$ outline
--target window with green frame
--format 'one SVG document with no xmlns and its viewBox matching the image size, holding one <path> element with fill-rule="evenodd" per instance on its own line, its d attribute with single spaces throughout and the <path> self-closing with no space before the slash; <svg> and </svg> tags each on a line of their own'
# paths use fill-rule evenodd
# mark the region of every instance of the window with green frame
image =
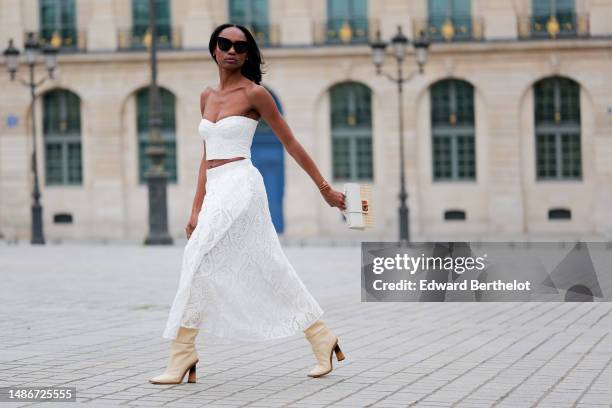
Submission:
<svg viewBox="0 0 612 408">
<path fill-rule="evenodd" d="M 473 86 L 466 81 L 454 79 L 447 79 L 438 82 L 430 87 L 432 142 L 433 176 L 434 181 L 445 181 L 476 180 L 476 171 L 474 101 L 474 93 Z"/>
<path fill-rule="evenodd" d="M 43 127 L 45 174 L 45 185 L 82 185 L 81 125 L 80 114 L 80 98 L 70 91 L 57 89 L 47 92 L 42 96 L 43 112 Z"/>
<path fill-rule="evenodd" d="M 470 39 L 472 34 L 471 0 L 428 0 L 428 31 L 430 40 L 443 40 L 448 38 L 453 40 Z"/>
<path fill-rule="evenodd" d="M 576 81 L 558 76 L 543 79 L 534 84 L 534 104 L 536 151 L 536 176 L 538 180 L 581 179 L 581 130 L 580 107 L 580 88 Z"/>
<path fill-rule="evenodd" d="M 166 152 L 164 159 L 164 168 L 168 174 L 168 182 L 177 183 L 176 149 L 175 126 L 175 97 L 171 92 L 163 88 L 160 88 L 161 112 L 161 136 Z M 146 183 L 145 173 L 149 167 L 151 162 L 149 157 L 146 153 L 146 149 L 150 144 L 149 140 L 150 136 L 149 111 L 149 88 L 147 87 L 138 91 L 136 95 L 137 111 L 138 155 L 139 183 Z"/>
<path fill-rule="evenodd" d="M 56 31 L 62 40 L 61 46 L 67 48 L 78 47 L 77 37 L 75 0 L 39 0 L 40 38 L 49 43 Z"/>
<path fill-rule="evenodd" d="M 132 46 L 144 46 L 144 38 L 148 29 L 149 21 L 149 0 L 132 0 Z M 156 31 L 159 47 L 172 47 L 172 32 L 171 21 L 170 4 L 169 0 L 154 0 L 155 4 Z"/>
<path fill-rule="evenodd" d="M 538 36 L 547 37 L 551 35 L 550 29 L 554 30 L 556 36 L 560 36 L 567 35 L 571 36 L 576 34 L 576 25 L 575 0 L 532 0 L 532 13 L 531 36 Z M 558 24 L 558 34 L 556 24 L 548 25 L 555 22 Z"/>
<path fill-rule="evenodd" d="M 343 42 L 358 43 L 368 43 L 368 19 L 367 0 L 327 0 L 327 7 L 326 39 L 328 43 L 339 43 Z"/>
<path fill-rule="evenodd" d="M 243 25 L 249 29 L 259 44 L 267 44 L 270 39 L 270 33 L 268 5 L 268 0 L 231 0 L 228 2 L 230 19 L 231 23 Z"/>
<path fill-rule="evenodd" d="M 330 89 L 332 150 L 332 156 L 333 180 L 342 180 L 367 181 L 373 180 L 372 122 L 371 105 L 371 90 L 365 85 L 354 82 L 345 82 L 334 86 Z"/>
</svg>

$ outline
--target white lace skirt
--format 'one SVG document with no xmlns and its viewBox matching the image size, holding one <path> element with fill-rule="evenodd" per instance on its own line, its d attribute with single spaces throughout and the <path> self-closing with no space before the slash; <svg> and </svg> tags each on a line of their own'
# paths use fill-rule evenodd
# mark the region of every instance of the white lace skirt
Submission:
<svg viewBox="0 0 612 408">
<path fill-rule="evenodd" d="M 163 335 L 167 339 L 175 339 L 180 326 L 200 329 L 200 335 L 210 334 L 213 340 L 236 342 L 254 342 L 281 338 L 300 333 L 322 316 L 323 310 L 309 292 L 284 254 L 271 218 L 263 177 L 250 159 L 246 158 L 218 166 L 207 170 L 206 194 L 198 218 L 198 223 L 184 249 L 180 280 Z"/>
</svg>

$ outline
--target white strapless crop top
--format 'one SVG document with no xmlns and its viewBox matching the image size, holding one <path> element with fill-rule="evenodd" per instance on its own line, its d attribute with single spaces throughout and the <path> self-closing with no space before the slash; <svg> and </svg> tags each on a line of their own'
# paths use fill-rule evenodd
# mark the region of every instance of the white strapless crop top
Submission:
<svg viewBox="0 0 612 408">
<path fill-rule="evenodd" d="M 250 158 L 252 141 L 257 126 L 259 122 L 256 120 L 245 116 L 233 115 L 221 119 L 216 122 L 212 122 L 203 118 L 199 125 L 199 133 L 201 137 L 205 142 L 206 150 L 206 159 L 223 159 L 235 157 L 241 157 Z"/>
</svg>

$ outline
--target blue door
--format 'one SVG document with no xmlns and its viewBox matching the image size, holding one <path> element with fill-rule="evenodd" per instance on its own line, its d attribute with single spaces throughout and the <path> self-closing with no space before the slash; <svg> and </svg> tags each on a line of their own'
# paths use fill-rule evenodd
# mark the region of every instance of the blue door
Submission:
<svg viewBox="0 0 612 408">
<path fill-rule="evenodd" d="M 251 148 L 252 155 L 251 159 L 254 166 L 258 168 L 263 177 L 268 199 L 271 216 L 277 233 L 284 232 L 283 214 L 284 176 L 284 147 L 270 128 L 262 119 L 261 119 L 254 136 L 252 150 Z M 278 100 L 274 94 L 273 94 L 277 107 L 281 110 Z"/>
</svg>

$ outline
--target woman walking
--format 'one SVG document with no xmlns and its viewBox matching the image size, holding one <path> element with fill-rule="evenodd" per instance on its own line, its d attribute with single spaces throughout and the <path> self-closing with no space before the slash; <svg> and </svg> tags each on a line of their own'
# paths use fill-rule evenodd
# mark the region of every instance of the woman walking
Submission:
<svg viewBox="0 0 612 408">
<path fill-rule="evenodd" d="M 252 163 L 250 152 L 253 137 L 260 118 L 265 120 L 292 156 L 317 185 L 328 206 L 346 210 L 344 193 L 332 189 L 322 176 L 313 161 L 295 138 L 279 112 L 272 96 L 260 83 L 262 58 L 254 38 L 244 26 L 224 23 L 214 30 L 209 40 L 209 50 L 218 67 L 220 84 L 215 88 L 208 87 L 202 92 L 200 100 L 201 116 L 199 131 L 205 145 L 199 171 L 198 184 L 186 233 L 188 240 L 184 250 L 179 286 L 162 337 L 172 340 L 170 356 L 164 373 L 149 380 L 153 384 L 180 384 L 189 371 L 188 382 L 196 382 L 196 365 L 199 360 L 195 346 L 195 340 L 200 330 L 231 341 L 248 342 L 285 338 L 302 331 L 311 345 L 317 364 L 307 375 L 317 378 L 331 372 L 334 351 L 339 362 L 345 358 L 338 344 L 338 339 L 321 319 L 323 310 L 309 292 L 284 254 L 270 215 L 265 187 L 261 173 Z"/>
</svg>

